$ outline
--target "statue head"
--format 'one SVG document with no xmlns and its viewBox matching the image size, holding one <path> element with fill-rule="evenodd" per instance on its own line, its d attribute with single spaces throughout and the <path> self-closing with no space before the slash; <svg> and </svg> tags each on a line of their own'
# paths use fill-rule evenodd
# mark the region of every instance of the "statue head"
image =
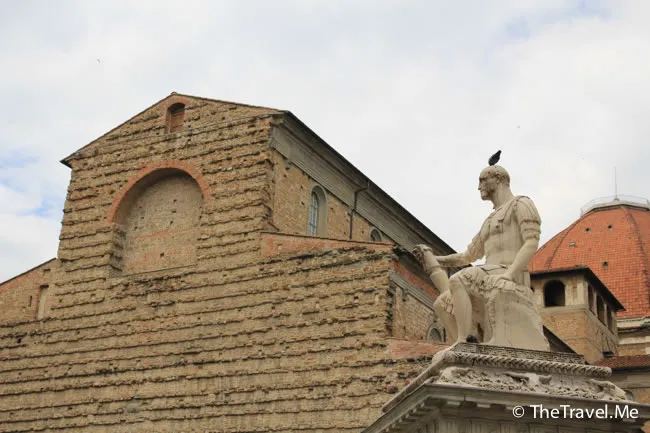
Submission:
<svg viewBox="0 0 650 433">
<path fill-rule="evenodd" d="M 492 200 L 498 189 L 503 188 L 510 188 L 510 177 L 507 171 L 502 167 L 498 165 L 492 165 L 482 169 L 479 179 L 479 184 L 478 188 L 481 194 L 481 198 L 484 200 Z"/>
</svg>

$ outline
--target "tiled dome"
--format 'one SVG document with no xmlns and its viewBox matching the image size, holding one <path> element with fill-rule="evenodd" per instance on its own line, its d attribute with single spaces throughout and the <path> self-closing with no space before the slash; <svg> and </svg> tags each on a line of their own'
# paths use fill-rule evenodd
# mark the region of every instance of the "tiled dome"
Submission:
<svg viewBox="0 0 650 433">
<path fill-rule="evenodd" d="M 594 205 L 588 208 L 579 219 L 545 243 L 535 255 L 529 266 L 530 272 L 538 272 L 582 266 L 588 266 L 621 302 L 626 310 L 618 313 L 618 318 L 644 317 L 650 315 L 650 209 L 648 200 L 625 201 L 617 199 L 611 201 Z"/>
</svg>

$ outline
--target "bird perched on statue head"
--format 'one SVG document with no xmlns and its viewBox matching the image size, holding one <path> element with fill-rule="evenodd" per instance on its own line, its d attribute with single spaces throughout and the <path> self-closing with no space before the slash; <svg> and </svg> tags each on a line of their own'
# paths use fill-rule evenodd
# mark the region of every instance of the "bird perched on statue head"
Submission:
<svg viewBox="0 0 650 433">
<path fill-rule="evenodd" d="M 488 162 L 489 166 L 483 169 L 479 177 L 479 180 L 483 179 L 488 177 L 495 176 L 501 180 L 499 181 L 503 183 L 507 186 L 511 185 L 510 184 L 510 177 L 507 171 L 501 166 L 496 164 L 499 162 L 501 154 L 501 150 L 499 150 L 489 158 Z"/>
<path fill-rule="evenodd" d="M 489 166 L 491 166 L 495 165 L 499 161 L 501 153 L 501 150 L 499 150 L 489 158 L 488 162 Z"/>
</svg>

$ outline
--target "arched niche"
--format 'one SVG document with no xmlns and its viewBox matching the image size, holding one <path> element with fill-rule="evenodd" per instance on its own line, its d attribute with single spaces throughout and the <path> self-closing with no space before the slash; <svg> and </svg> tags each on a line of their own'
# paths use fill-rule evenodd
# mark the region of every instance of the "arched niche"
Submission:
<svg viewBox="0 0 650 433">
<path fill-rule="evenodd" d="M 113 219 L 115 246 L 111 263 L 115 273 L 125 275 L 173 268 L 195 264 L 197 259 L 196 245 L 199 234 L 199 223 L 203 201 L 203 194 L 199 185 L 194 178 L 184 171 L 176 168 L 161 168 L 146 175 L 133 184 L 120 201 Z"/>
</svg>

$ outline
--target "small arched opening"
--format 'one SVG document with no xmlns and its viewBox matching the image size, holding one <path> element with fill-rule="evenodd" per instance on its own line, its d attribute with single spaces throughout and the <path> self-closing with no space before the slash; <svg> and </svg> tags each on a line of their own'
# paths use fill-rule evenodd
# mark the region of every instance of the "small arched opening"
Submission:
<svg viewBox="0 0 650 433">
<path fill-rule="evenodd" d="M 307 233 L 311 236 L 326 236 L 327 232 L 327 206 L 325 193 L 322 187 L 317 185 L 312 188 L 310 196 L 310 201 L 308 221 L 308 228 Z"/>
<path fill-rule="evenodd" d="M 169 133 L 181 131 L 183 130 L 184 123 L 185 109 L 185 105 L 182 103 L 175 103 L 169 107 L 167 111 L 166 126 L 166 132 Z"/>
<path fill-rule="evenodd" d="M 428 341 L 439 342 L 444 342 L 444 338 L 443 333 L 439 332 L 441 331 L 435 327 L 432 327 L 428 330 L 427 335 L 427 339 Z"/>
<path fill-rule="evenodd" d="M 607 326 L 610 331 L 611 332 L 615 334 L 616 334 L 616 324 L 615 313 L 610 309 L 608 309 L 607 320 Z"/>
<path fill-rule="evenodd" d="M 601 297 L 599 295 L 597 298 L 597 315 L 599 319 L 603 324 L 607 325 L 606 312 L 604 303 Z"/>
<path fill-rule="evenodd" d="M 381 233 L 378 229 L 373 227 L 370 232 L 370 240 L 374 242 L 381 242 L 383 241 Z"/>
<path fill-rule="evenodd" d="M 595 296 L 593 287 L 590 285 L 588 285 L 588 307 L 590 311 L 594 312 L 594 300 Z"/>
<path fill-rule="evenodd" d="M 565 306 L 566 302 L 565 296 L 565 292 L 566 292 L 564 283 L 558 280 L 553 280 L 546 283 L 544 287 L 544 307 L 550 307 Z"/>
</svg>

